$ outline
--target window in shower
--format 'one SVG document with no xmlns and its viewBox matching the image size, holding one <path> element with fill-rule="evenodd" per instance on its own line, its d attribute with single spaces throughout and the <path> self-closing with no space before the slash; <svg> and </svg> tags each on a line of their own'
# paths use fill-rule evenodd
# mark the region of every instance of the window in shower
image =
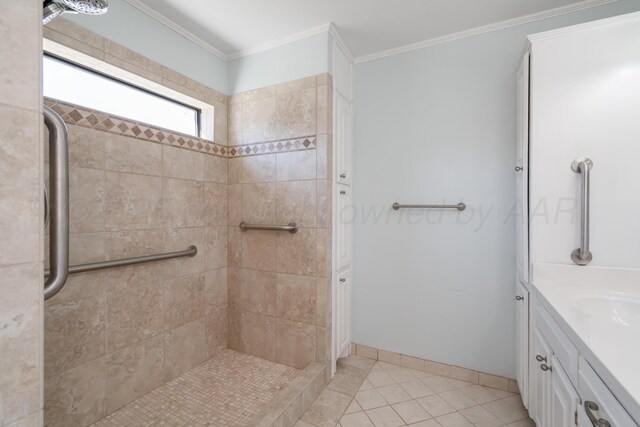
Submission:
<svg viewBox="0 0 640 427">
<path fill-rule="evenodd" d="M 43 61 L 43 88 L 44 96 L 96 110 L 197 137 L 201 137 L 200 130 L 201 110 L 195 107 L 180 102 L 95 71 L 49 55 L 45 55 Z"/>
</svg>

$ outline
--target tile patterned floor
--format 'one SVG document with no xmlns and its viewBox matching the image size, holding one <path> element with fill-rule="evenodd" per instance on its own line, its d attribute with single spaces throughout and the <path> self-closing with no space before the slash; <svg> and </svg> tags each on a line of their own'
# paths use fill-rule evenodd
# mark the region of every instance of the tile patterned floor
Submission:
<svg viewBox="0 0 640 427">
<path fill-rule="evenodd" d="M 496 427 L 500 426 L 521 427 L 536 427 L 529 418 L 519 396 L 508 392 L 431 374 L 356 356 L 339 360 L 337 374 L 310 409 L 302 417 L 296 427 L 397 427 L 403 426 L 428 427 Z"/>
<path fill-rule="evenodd" d="M 92 425 L 97 427 L 190 426 L 209 426 L 213 427 L 244 426 L 301 371 L 293 368 L 227 349 L 219 355 L 188 371 L 166 384 L 154 390 Z"/>
</svg>

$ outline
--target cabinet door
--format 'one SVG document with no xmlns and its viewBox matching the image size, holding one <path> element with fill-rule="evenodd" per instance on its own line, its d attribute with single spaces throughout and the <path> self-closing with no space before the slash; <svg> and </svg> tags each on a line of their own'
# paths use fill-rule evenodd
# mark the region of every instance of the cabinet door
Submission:
<svg viewBox="0 0 640 427">
<path fill-rule="evenodd" d="M 528 119 L 529 111 L 529 53 L 527 52 L 524 56 L 517 74 L 517 131 L 516 180 L 517 184 L 516 191 L 517 198 L 516 203 L 517 212 L 516 223 L 516 244 L 517 278 L 522 283 L 529 283 L 529 265 L 528 257 L 529 253 L 528 236 L 528 165 L 529 123 Z"/>
<path fill-rule="evenodd" d="M 516 378 L 517 382 L 524 406 L 528 409 L 529 351 L 529 295 L 528 291 L 519 281 L 516 285 L 516 299 L 515 297 L 516 309 Z"/>
<path fill-rule="evenodd" d="M 550 410 L 551 426 L 558 427 L 573 427 L 576 423 L 577 408 L 579 401 L 579 397 L 573 386 L 557 358 L 552 355 L 551 364 L 551 393 Z"/>
<path fill-rule="evenodd" d="M 530 378 L 532 389 L 529 412 L 538 427 L 551 426 L 550 418 L 551 384 L 551 372 L 549 368 L 552 354 L 549 346 L 538 328 L 533 328 L 532 333 L 532 350 L 530 359 Z"/>
<path fill-rule="evenodd" d="M 336 321 L 336 345 L 338 357 L 345 357 L 349 355 L 351 343 L 351 270 L 348 269 L 338 275 L 336 285 L 337 289 L 336 296 L 336 306 L 337 310 Z"/>
<path fill-rule="evenodd" d="M 353 215 L 353 211 L 351 207 L 351 188 L 340 184 L 337 184 L 337 205 L 336 242 L 336 262 L 337 270 L 339 271 L 351 265 L 351 234 Z"/>
<path fill-rule="evenodd" d="M 336 127 L 335 131 L 336 161 L 336 181 L 342 184 L 351 185 L 352 171 L 351 161 L 352 143 L 352 110 L 351 103 L 344 98 L 340 94 L 336 92 Z"/>
</svg>

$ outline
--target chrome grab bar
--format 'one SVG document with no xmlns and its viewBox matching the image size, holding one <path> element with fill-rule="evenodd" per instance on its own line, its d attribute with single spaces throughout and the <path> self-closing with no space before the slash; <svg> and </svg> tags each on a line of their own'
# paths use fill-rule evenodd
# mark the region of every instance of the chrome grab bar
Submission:
<svg viewBox="0 0 640 427">
<path fill-rule="evenodd" d="M 166 253 L 149 255 L 122 259 L 90 263 L 72 266 L 68 270 L 69 274 L 86 272 L 110 268 L 133 265 L 150 262 L 175 258 L 184 257 L 194 257 L 197 253 L 197 246 L 191 245 L 186 250 Z M 49 270 L 45 270 L 45 276 L 49 274 Z"/>
<path fill-rule="evenodd" d="M 580 247 L 572 251 L 571 258 L 574 263 L 581 266 L 587 266 L 592 260 L 593 256 L 589 249 L 590 243 L 590 171 L 594 165 L 590 158 L 577 158 L 572 162 L 571 167 L 574 172 L 581 174 L 581 210 Z"/>
<path fill-rule="evenodd" d="M 242 221 L 239 226 L 241 230 L 245 231 L 248 230 L 256 230 L 279 231 L 287 231 L 293 234 L 297 232 L 298 228 L 297 224 L 294 222 L 292 222 L 287 225 L 266 225 L 252 224 L 248 224 Z"/>
<path fill-rule="evenodd" d="M 459 203 L 455 205 L 439 205 L 417 204 L 400 204 L 396 201 L 392 206 L 393 210 L 398 210 L 402 208 L 409 208 L 413 209 L 413 208 L 436 209 L 456 209 L 459 211 L 463 211 L 466 209 L 466 205 L 463 203 Z"/>
<path fill-rule="evenodd" d="M 59 292 L 64 286 L 68 277 L 69 257 L 69 184 L 68 161 L 68 135 L 67 128 L 62 118 L 49 107 L 44 106 L 43 111 L 45 124 L 49 132 L 49 166 L 50 170 L 49 183 L 50 187 L 49 204 L 47 211 L 50 218 L 50 263 L 51 273 L 44 284 L 44 295 L 45 301 Z"/>
</svg>

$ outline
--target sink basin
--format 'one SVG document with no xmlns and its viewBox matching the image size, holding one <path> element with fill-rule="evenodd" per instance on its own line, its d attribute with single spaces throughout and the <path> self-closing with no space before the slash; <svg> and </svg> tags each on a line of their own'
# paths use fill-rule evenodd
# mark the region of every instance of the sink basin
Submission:
<svg viewBox="0 0 640 427">
<path fill-rule="evenodd" d="M 631 298 L 626 298 L 618 296 L 598 296 L 596 297 L 584 297 L 577 300 L 577 308 L 584 314 L 590 316 L 608 320 L 620 326 L 631 327 L 636 327 L 640 326 L 640 300 Z"/>
</svg>

